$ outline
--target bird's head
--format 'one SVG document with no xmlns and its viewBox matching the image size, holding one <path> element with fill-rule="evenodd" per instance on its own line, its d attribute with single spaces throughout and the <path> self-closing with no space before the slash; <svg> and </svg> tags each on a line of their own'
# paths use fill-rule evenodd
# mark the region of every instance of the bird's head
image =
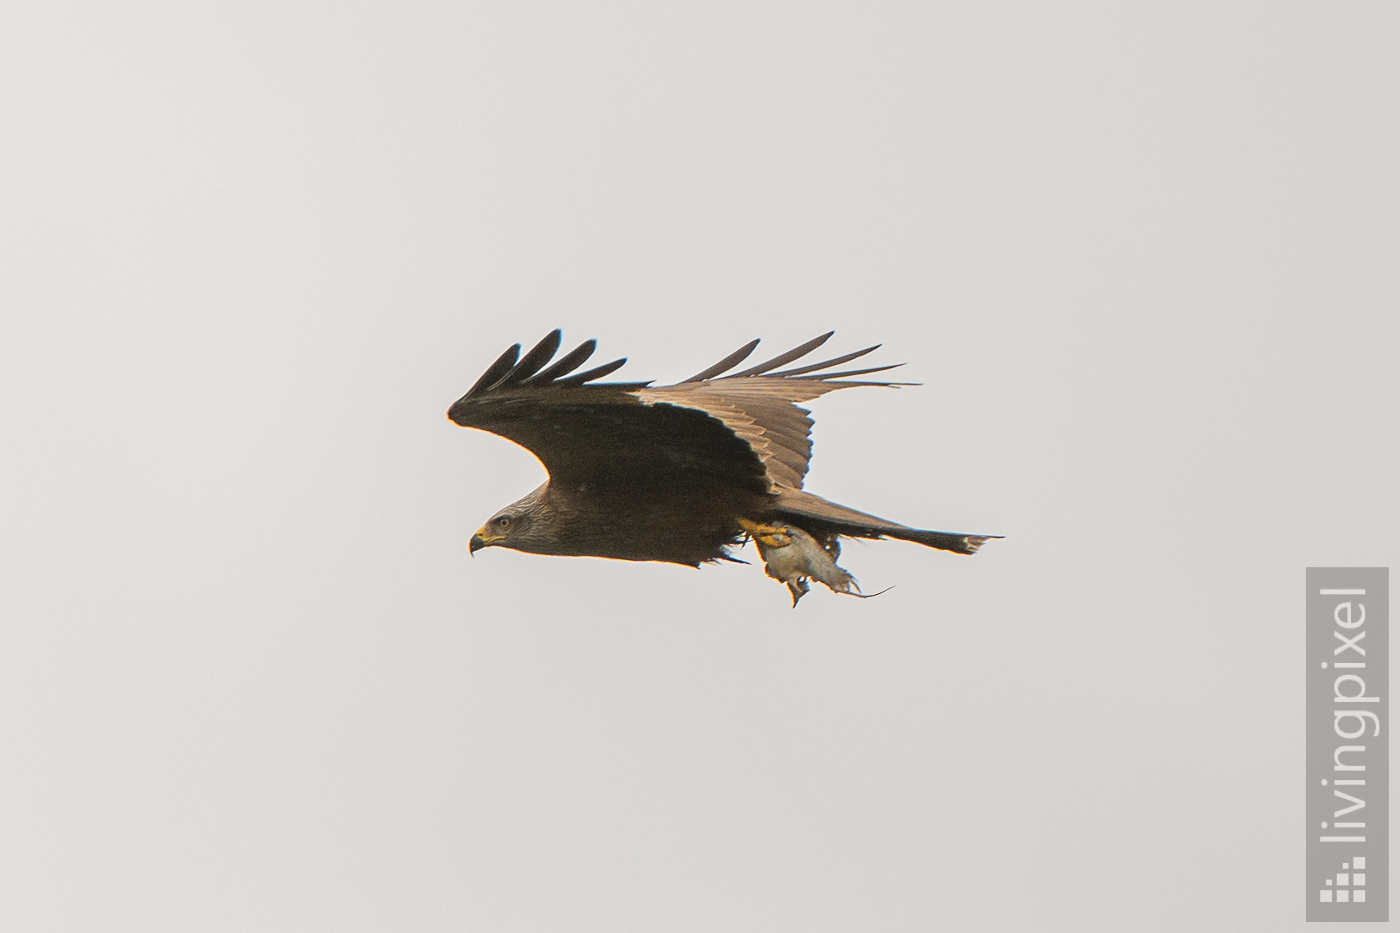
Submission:
<svg viewBox="0 0 1400 933">
<path fill-rule="evenodd" d="M 547 507 L 543 504 L 543 493 L 546 487 L 541 487 L 529 495 L 497 512 L 471 537 L 469 544 L 470 554 L 485 547 L 503 547 L 531 553 L 551 553 L 550 546 L 554 541 Z"/>
</svg>

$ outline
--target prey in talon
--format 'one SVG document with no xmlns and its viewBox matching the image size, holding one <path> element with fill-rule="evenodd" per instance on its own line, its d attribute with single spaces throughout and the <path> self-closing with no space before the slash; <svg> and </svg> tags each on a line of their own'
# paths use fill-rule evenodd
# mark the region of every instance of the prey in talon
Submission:
<svg viewBox="0 0 1400 933">
<path fill-rule="evenodd" d="M 810 588 L 808 580 L 820 582 L 836 593 L 866 598 L 880 594 L 861 594 L 855 577 L 836 564 L 840 548 L 839 541 L 832 536 L 825 545 L 800 528 L 781 524 L 760 524 L 741 519 L 740 524 L 752 538 L 764 562 L 766 575 L 786 584 L 792 596 L 794 609 Z"/>
</svg>

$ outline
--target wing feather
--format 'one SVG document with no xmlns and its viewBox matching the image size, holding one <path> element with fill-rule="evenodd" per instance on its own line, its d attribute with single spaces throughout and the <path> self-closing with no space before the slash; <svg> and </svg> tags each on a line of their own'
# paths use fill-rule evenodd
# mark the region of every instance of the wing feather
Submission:
<svg viewBox="0 0 1400 933">
<path fill-rule="evenodd" d="M 497 383 L 491 387 L 498 389 L 520 384 L 534 375 L 548 363 L 560 346 L 561 340 L 561 330 L 555 329 L 548 334 L 533 348 Z"/>
<path fill-rule="evenodd" d="M 720 361 L 697 374 L 682 381 L 684 383 L 700 382 L 709 379 L 727 371 L 748 357 L 759 343 L 760 339 L 754 339 L 739 348 L 731 354 Z"/>
<path fill-rule="evenodd" d="M 521 348 L 521 344 L 514 344 L 501 354 L 482 375 L 467 393 L 467 397 L 471 396 L 492 386 L 514 367 Z"/>
<path fill-rule="evenodd" d="M 628 361 L 625 357 L 586 371 L 557 380 L 555 384 L 562 386 L 578 386 L 610 374 L 623 366 Z"/>
<path fill-rule="evenodd" d="M 830 331 L 822 335 L 758 365 L 723 378 L 741 378 L 761 375 L 802 357 L 823 344 L 833 335 L 835 331 Z"/>
<path fill-rule="evenodd" d="M 867 348 L 850 353 L 825 361 L 779 372 L 768 374 L 777 377 L 791 377 L 825 369 L 851 361 L 879 349 L 881 345 L 877 344 Z"/>
<path fill-rule="evenodd" d="M 896 368 L 904 364 L 890 364 L 884 366 L 838 372 L 799 376 L 791 378 L 826 380 L 839 379 L 880 372 Z M 884 386 L 901 385 L 912 385 L 908 383 L 881 383 L 849 383 L 847 384 L 880 385 Z"/>
<path fill-rule="evenodd" d="M 593 354 L 596 348 L 596 340 L 589 339 L 561 358 L 548 368 L 532 377 L 527 382 L 531 385 L 547 384 L 574 371 Z"/>
</svg>

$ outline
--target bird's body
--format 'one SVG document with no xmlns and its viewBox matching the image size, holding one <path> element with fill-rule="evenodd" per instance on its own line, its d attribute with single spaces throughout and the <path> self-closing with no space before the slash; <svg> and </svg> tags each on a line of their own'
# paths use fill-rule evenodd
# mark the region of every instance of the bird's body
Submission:
<svg viewBox="0 0 1400 933">
<path fill-rule="evenodd" d="M 623 365 L 625 359 L 576 375 L 572 374 L 594 350 L 591 340 L 547 367 L 561 343 L 557 329 L 522 358 L 517 345 L 505 352 L 448 412 L 454 423 L 495 433 L 532 450 L 551 474 L 546 484 L 494 515 L 472 538 L 471 550 L 498 545 L 532 553 L 667 562 L 693 566 L 730 557 L 729 550 L 751 535 L 770 553 L 783 556 L 795 602 L 801 595 L 791 582 L 792 575 L 840 579 L 812 555 L 795 562 L 785 532 L 797 527 L 828 552 L 833 570 L 840 537 L 896 537 L 959 553 L 973 553 L 988 537 L 913 529 L 832 503 L 801 490 L 811 452 L 809 413 L 797 405 L 839 388 L 893 384 L 844 379 L 880 371 L 891 366 L 833 373 L 826 370 L 870 352 L 874 347 L 817 364 L 776 371 L 821 345 L 830 333 L 743 372 L 722 376 L 750 354 L 756 340 L 700 374 L 674 386 L 653 387 L 648 383 L 593 383 Z"/>
</svg>

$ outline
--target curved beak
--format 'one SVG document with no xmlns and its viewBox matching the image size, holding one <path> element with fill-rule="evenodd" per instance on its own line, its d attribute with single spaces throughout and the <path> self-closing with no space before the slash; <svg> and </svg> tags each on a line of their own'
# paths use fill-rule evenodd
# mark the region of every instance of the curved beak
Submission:
<svg viewBox="0 0 1400 933">
<path fill-rule="evenodd" d="M 484 526 L 471 537 L 469 544 L 469 555 L 473 555 L 476 550 L 492 546 L 504 536 L 491 534 Z"/>
</svg>

